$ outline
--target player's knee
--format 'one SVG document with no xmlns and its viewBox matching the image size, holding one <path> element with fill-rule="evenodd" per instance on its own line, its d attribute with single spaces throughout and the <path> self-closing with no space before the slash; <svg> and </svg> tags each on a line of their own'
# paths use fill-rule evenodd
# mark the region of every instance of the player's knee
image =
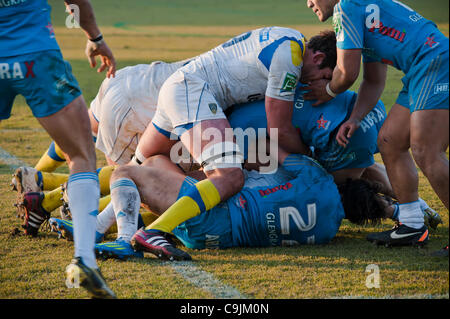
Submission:
<svg viewBox="0 0 450 319">
<path fill-rule="evenodd" d="M 429 171 L 435 166 L 435 162 L 439 160 L 440 152 L 432 148 L 427 146 L 420 143 L 411 143 L 411 152 L 415 161 L 417 164 L 425 174 Z"/>
<path fill-rule="evenodd" d="M 209 178 L 213 177 L 215 183 L 220 183 L 219 187 L 221 191 L 221 195 L 223 199 L 228 198 L 238 192 L 243 188 L 244 184 L 244 176 L 243 172 L 241 168 L 236 167 L 236 168 L 217 169 L 213 174 L 208 175 L 208 179 Z"/>
<path fill-rule="evenodd" d="M 127 178 L 133 180 L 131 177 L 132 177 L 132 170 L 136 168 L 135 166 L 125 165 L 123 166 L 119 166 L 112 172 L 110 180 L 110 183 L 112 183 L 117 180 L 123 178 Z"/>
</svg>

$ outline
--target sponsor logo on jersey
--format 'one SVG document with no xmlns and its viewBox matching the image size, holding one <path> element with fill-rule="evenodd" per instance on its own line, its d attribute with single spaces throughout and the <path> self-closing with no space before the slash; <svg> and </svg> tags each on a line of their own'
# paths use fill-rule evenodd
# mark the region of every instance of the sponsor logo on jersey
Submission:
<svg viewBox="0 0 450 319">
<path fill-rule="evenodd" d="M 17 62 L 9 63 L 0 63 L 0 79 L 15 79 L 34 78 L 35 76 L 35 72 L 34 74 L 33 69 L 35 62 L 33 61 L 25 61 L 27 62 L 23 62 L 26 70 L 25 74 L 25 76 L 22 68 L 21 63 Z"/>
<path fill-rule="evenodd" d="M 344 36 L 342 20 L 342 13 L 340 12 L 335 12 L 333 16 L 333 25 L 336 36 L 336 40 L 339 42 L 345 41 L 344 40 Z"/>
<path fill-rule="evenodd" d="M 283 80 L 282 87 L 280 93 L 283 94 L 290 93 L 294 92 L 297 82 L 297 78 L 296 75 L 292 74 L 293 73 L 286 72 L 286 74 Z"/>
<path fill-rule="evenodd" d="M 439 46 L 439 42 L 434 41 L 434 36 L 430 37 L 425 38 L 427 39 L 425 43 L 425 45 L 430 46 L 428 47 L 433 48 L 437 46 L 438 44 Z"/>
<path fill-rule="evenodd" d="M 379 22 L 374 22 L 371 28 L 369 28 L 369 32 L 375 33 L 378 29 L 378 33 L 384 36 L 387 36 L 400 42 L 403 43 L 406 36 L 406 32 L 395 29 L 396 28 L 385 26 L 381 21 Z M 377 26 L 378 23 L 378 28 Z"/>
<path fill-rule="evenodd" d="M 366 115 L 366 116 L 361 122 L 360 126 L 364 133 L 365 133 L 374 125 L 383 121 L 384 121 L 385 117 L 385 116 L 382 111 L 376 108 L 374 108 L 370 113 Z"/>
<path fill-rule="evenodd" d="M 330 121 L 324 119 L 323 113 L 322 115 L 321 113 L 320 119 L 316 121 L 318 125 L 317 129 L 318 128 L 319 129 L 323 128 L 323 129 L 327 130 L 331 123 Z"/>
<path fill-rule="evenodd" d="M 14 6 L 22 4 L 27 2 L 27 0 L 1 0 L 0 3 L 0 8 Z"/>
<path fill-rule="evenodd" d="M 266 196 L 274 193 L 281 190 L 286 190 L 290 189 L 293 185 L 289 182 L 285 183 L 287 184 L 280 185 L 272 188 L 268 188 L 265 190 L 259 190 L 259 193 L 261 197 L 265 197 Z"/>
<path fill-rule="evenodd" d="M 439 83 L 434 86 L 434 94 L 447 93 L 449 92 L 449 83 Z"/>
<path fill-rule="evenodd" d="M 266 214 L 266 220 L 267 232 L 270 243 L 273 246 L 278 246 L 279 238 L 276 225 L 276 216 L 274 213 L 270 212 Z"/>
<path fill-rule="evenodd" d="M 214 114 L 218 113 L 217 112 L 217 104 L 215 103 L 210 103 L 208 104 L 210 111 Z"/>
</svg>

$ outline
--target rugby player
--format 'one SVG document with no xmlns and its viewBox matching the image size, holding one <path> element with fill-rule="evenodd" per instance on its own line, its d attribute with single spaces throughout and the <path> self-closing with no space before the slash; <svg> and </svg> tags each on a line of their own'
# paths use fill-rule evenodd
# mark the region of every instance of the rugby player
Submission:
<svg viewBox="0 0 450 319">
<path fill-rule="evenodd" d="M 84 287 L 95 297 L 116 297 L 107 285 L 98 268 L 93 248 L 95 243 L 95 216 L 98 208 L 99 194 L 98 178 L 96 172 L 96 159 L 94 146 L 90 137 L 89 120 L 86 106 L 76 79 L 72 74 L 70 65 L 63 58 L 56 40 L 50 17 L 50 7 L 45 0 L 34 1 L 1 1 L 0 6 L 0 120 L 9 118 L 14 99 L 19 94 L 24 96 L 28 105 L 39 122 L 70 158 L 69 196 L 75 231 L 75 247 L 74 258 L 66 270 L 68 282 L 75 280 L 74 275 L 79 274 L 80 284 Z M 86 52 L 92 68 L 96 65 L 96 56 L 100 56 L 102 63 L 98 71 L 107 70 L 107 77 L 115 75 L 115 61 L 111 51 L 106 44 L 96 23 L 91 3 L 86 0 L 67 0 L 65 4 L 74 4 L 78 6 L 80 15 L 80 25 L 88 37 Z M 28 210 L 25 217 L 25 229 L 27 233 L 38 231 L 33 225 L 41 222 L 47 217 Z M 38 194 L 28 200 L 37 200 Z"/>
<path fill-rule="evenodd" d="M 158 154 L 170 157 L 171 148 L 179 139 L 197 163 L 201 164 L 207 177 L 190 188 L 191 200 L 186 201 L 186 196 L 173 204 L 169 209 L 178 213 L 169 214 L 170 218 L 154 225 L 155 230 L 162 231 L 173 228 L 182 222 L 212 208 L 236 193 L 242 188 L 244 181 L 241 165 L 243 160 L 242 154 L 232 135 L 225 132 L 231 128 L 223 111 L 231 105 L 265 98 L 269 133 L 274 139 L 274 129 L 278 129 L 280 146 L 291 152 L 304 153 L 309 152 L 290 122 L 293 106 L 293 95 L 298 81 L 307 82 L 315 79 L 328 78 L 331 70 L 334 66 L 335 42 L 334 34 L 327 32 L 312 38 L 307 42 L 301 33 L 292 29 L 276 27 L 271 27 L 253 30 L 236 37 L 206 53 L 201 55 L 171 75 L 163 85 L 159 94 L 157 111 L 138 144 L 132 163 L 139 164 L 149 157 Z M 157 233 L 153 230 L 148 233 L 149 238 Z"/>
<path fill-rule="evenodd" d="M 384 232 L 371 234 L 366 238 L 370 241 L 386 245 L 408 245 L 423 241 L 428 241 L 428 228 L 424 225 L 418 197 L 418 175 L 414 160 L 424 173 L 436 193 L 447 209 L 449 208 L 449 167 L 445 152 L 449 144 L 449 119 L 448 115 L 449 99 L 449 41 L 432 21 L 426 19 L 409 7 L 397 0 L 382 1 L 378 0 L 365 1 L 343 0 L 307 0 L 307 4 L 322 22 L 333 16 L 333 21 L 337 39 L 337 66 L 334 70 L 331 81 L 317 81 L 308 88 L 313 91 L 305 98 L 318 99 L 317 104 L 330 100 L 338 93 L 346 91 L 356 80 L 360 72 L 361 54 L 363 58 L 363 78 L 353 112 L 350 117 L 341 127 L 336 137 L 343 147 L 359 126 L 362 120 L 376 104 L 384 89 L 388 64 L 404 72 L 403 87 L 380 132 L 378 139 L 378 144 L 391 184 L 400 204 L 399 226 Z M 411 148 L 412 158 L 409 152 Z"/>
<path fill-rule="evenodd" d="M 344 206 L 332 177 L 314 159 L 301 155 L 289 155 L 280 149 L 279 156 L 280 167 L 274 174 L 261 174 L 255 171 L 245 171 L 245 186 L 240 192 L 221 204 L 177 226 L 172 232 L 186 247 L 195 249 L 241 247 L 263 247 L 305 244 L 325 244 L 335 237 L 343 218 L 357 224 L 364 224 L 369 221 L 374 222 L 393 214 L 393 207 L 387 208 L 387 203 L 377 193 L 378 189 L 369 183 L 361 180 L 346 183 L 341 188 Z M 141 201 L 155 213 L 159 215 L 178 199 L 183 197 L 197 180 L 186 175 L 165 156 L 156 156 L 146 160 L 142 166 L 121 166 L 113 174 L 111 182 L 112 202 L 116 213 L 118 234 L 117 241 L 97 244 L 96 249 L 98 256 L 125 259 L 131 257 L 143 257 L 142 250 L 155 254 L 159 258 L 173 260 L 191 260 L 190 255 L 174 246 L 168 234 L 161 234 L 148 242 L 142 228 L 136 232 L 137 228 Z M 56 218 L 52 223 L 61 223 Z"/>
</svg>

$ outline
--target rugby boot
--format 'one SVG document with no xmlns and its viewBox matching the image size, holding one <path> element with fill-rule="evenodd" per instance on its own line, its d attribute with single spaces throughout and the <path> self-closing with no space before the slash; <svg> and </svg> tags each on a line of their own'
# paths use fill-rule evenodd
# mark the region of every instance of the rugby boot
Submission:
<svg viewBox="0 0 450 319">
<path fill-rule="evenodd" d="M 436 230 L 438 226 L 438 225 L 443 223 L 441 216 L 435 211 L 432 208 L 428 207 L 426 208 L 422 208 L 422 210 L 424 214 L 424 224 L 428 227 L 434 230 Z"/>
<path fill-rule="evenodd" d="M 152 229 L 148 230 L 141 228 L 134 234 L 131 240 L 131 244 L 133 248 L 137 251 L 143 251 L 151 253 L 158 257 L 160 259 L 173 261 L 174 260 L 192 260 L 191 256 L 182 250 L 177 248 L 166 238 L 168 234 L 164 232 L 157 230 Z"/>
<path fill-rule="evenodd" d="M 57 233 L 59 238 L 63 238 L 69 241 L 73 241 L 73 224 L 72 220 L 67 220 L 55 218 L 51 218 L 50 217 L 49 222 L 50 227 L 53 232 Z M 96 231 L 96 243 L 100 243 L 103 239 L 104 235 Z"/>
<path fill-rule="evenodd" d="M 125 260 L 132 257 L 143 258 L 143 252 L 134 250 L 130 243 L 120 238 L 119 237 L 116 241 L 97 244 L 94 247 L 97 258 L 103 258 L 105 259 L 110 258 L 114 258 L 118 259 Z"/>
<path fill-rule="evenodd" d="M 424 245 L 428 242 L 428 229 L 425 225 L 419 229 L 412 228 L 405 225 L 399 222 L 393 229 L 387 231 L 376 233 L 372 233 L 367 236 L 367 240 L 374 243 L 378 245 L 385 245 L 386 247 L 397 246 L 416 246 L 420 247 Z"/>
<path fill-rule="evenodd" d="M 43 187 L 42 180 L 36 182 L 36 175 L 38 171 L 32 167 L 20 167 L 16 169 L 14 175 L 13 173 L 13 178 L 11 184 L 13 190 L 17 190 L 19 194 L 30 192 L 38 192 L 42 191 Z"/>
<path fill-rule="evenodd" d="M 113 299 L 117 298 L 113 291 L 109 288 L 106 282 L 99 269 L 90 268 L 86 266 L 83 262 L 81 257 L 75 257 L 72 261 L 66 268 L 66 285 L 69 287 L 84 287 L 88 291 L 92 298 L 105 299 Z"/>
<path fill-rule="evenodd" d="M 44 198 L 44 192 L 30 192 L 22 194 L 22 199 L 19 204 L 15 204 L 19 211 L 19 215 L 22 215 L 24 218 L 24 222 L 22 226 L 24 229 L 26 235 L 36 236 L 41 225 L 50 218 L 50 212 L 47 212 L 42 206 L 42 202 Z"/>
</svg>

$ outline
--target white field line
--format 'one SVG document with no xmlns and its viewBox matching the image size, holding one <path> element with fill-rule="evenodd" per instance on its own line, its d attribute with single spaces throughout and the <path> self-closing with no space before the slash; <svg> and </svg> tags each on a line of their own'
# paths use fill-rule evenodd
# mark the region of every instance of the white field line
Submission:
<svg viewBox="0 0 450 319">
<path fill-rule="evenodd" d="M 166 264 L 171 266 L 176 272 L 183 276 L 185 280 L 198 287 L 209 292 L 217 299 L 245 299 L 246 297 L 233 287 L 224 284 L 214 277 L 212 274 L 202 270 L 196 266 L 194 262 L 166 262 Z"/>
<path fill-rule="evenodd" d="M 212 274 L 202 270 L 192 262 L 168 262 L 165 264 L 169 265 L 186 280 L 197 287 L 207 291 L 212 294 L 214 298 L 221 299 L 226 299 L 230 298 L 237 299 L 241 299 L 245 298 L 239 291 L 232 287 L 222 283 L 212 275 Z M 29 165 L 6 151 L 0 147 L 0 162 L 1 162 L 9 166 L 14 170 L 19 167 L 24 166 L 29 166 Z"/>
</svg>

